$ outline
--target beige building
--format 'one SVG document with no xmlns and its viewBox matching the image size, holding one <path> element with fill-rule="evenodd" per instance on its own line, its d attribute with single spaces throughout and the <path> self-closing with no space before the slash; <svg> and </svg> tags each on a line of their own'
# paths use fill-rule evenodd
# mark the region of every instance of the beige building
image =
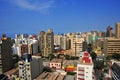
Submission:
<svg viewBox="0 0 120 80">
<path fill-rule="evenodd" d="M 59 45 L 60 47 L 60 43 L 61 41 L 60 40 L 62 36 L 62 35 L 55 34 L 54 37 L 54 45 Z"/>
<path fill-rule="evenodd" d="M 104 42 L 104 53 L 106 54 L 119 53 L 120 53 L 120 39 L 118 38 L 106 38 Z"/>
<path fill-rule="evenodd" d="M 43 56 L 47 57 L 49 55 L 47 54 L 53 53 L 54 49 L 54 34 L 52 30 L 50 29 L 49 28 L 48 32 L 41 31 L 39 34 L 39 42 L 40 46 L 39 44 L 40 50 Z"/>
<path fill-rule="evenodd" d="M 79 56 L 79 55 L 82 50 L 82 44 L 84 40 L 84 38 L 74 38 L 72 39 L 71 40 L 71 48 L 73 51 L 73 56 Z"/>
<path fill-rule="evenodd" d="M 118 23 L 116 24 L 116 28 L 115 32 L 116 38 L 120 38 L 120 23 Z"/>
<path fill-rule="evenodd" d="M 32 59 L 29 63 L 27 60 L 23 61 L 19 61 L 19 65 L 18 63 L 19 67 L 19 76 L 20 80 L 32 80 L 36 78 L 36 77 L 40 75 L 41 72 L 42 74 L 43 68 L 43 64 L 42 66 L 43 62 L 42 64 L 42 58 L 38 56 L 32 56 Z"/>
</svg>

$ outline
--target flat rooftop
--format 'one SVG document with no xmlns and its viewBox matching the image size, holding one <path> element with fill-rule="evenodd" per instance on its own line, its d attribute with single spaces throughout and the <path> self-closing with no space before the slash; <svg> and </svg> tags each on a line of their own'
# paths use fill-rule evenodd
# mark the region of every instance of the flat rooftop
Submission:
<svg viewBox="0 0 120 80">
<path fill-rule="evenodd" d="M 92 58 L 90 63 L 83 62 L 85 61 L 82 59 L 82 56 L 79 60 L 79 64 L 88 65 L 92 65 L 93 63 L 92 62 Z"/>
<path fill-rule="evenodd" d="M 18 76 L 19 72 L 19 69 L 18 68 L 14 68 L 10 70 L 4 73 L 8 75 L 17 74 Z"/>
<path fill-rule="evenodd" d="M 54 58 L 56 59 L 52 59 L 50 63 L 61 63 L 62 61 L 62 59 L 58 59 Z"/>
<path fill-rule="evenodd" d="M 38 76 L 35 80 L 63 80 L 65 76 L 60 74 L 56 72 L 44 72 Z"/>
</svg>

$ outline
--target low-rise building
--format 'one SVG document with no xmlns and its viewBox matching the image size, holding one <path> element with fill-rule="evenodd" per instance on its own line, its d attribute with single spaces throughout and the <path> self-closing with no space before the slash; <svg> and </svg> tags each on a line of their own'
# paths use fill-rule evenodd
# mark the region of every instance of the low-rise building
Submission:
<svg viewBox="0 0 120 80">
<path fill-rule="evenodd" d="M 51 60 L 50 64 L 50 68 L 61 69 L 62 65 L 62 59 L 54 59 L 52 60 Z"/>
<path fill-rule="evenodd" d="M 54 72 L 44 72 L 35 79 L 33 80 L 64 80 L 65 76 L 66 75 L 61 75 L 60 73 Z"/>
</svg>

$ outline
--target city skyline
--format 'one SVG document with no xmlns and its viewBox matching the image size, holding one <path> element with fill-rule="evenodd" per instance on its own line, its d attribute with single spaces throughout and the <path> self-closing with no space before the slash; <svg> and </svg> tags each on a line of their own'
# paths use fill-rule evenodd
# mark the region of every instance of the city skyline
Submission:
<svg viewBox="0 0 120 80">
<path fill-rule="evenodd" d="M 45 31 L 50 28 L 52 28 L 55 33 L 77 32 L 85 32 L 93 30 L 104 31 L 106 31 L 106 28 L 110 25 L 114 30 L 116 22 L 120 22 L 120 9 L 119 0 L 96 0 L 89 1 L 89 0 L 67 0 L 43 0 L 11 0 L 13 1 L 5 0 L 0 0 L 0 30 L 1 30 L 0 34 L 7 33 L 5 34 L 13 33 L 11 34 L 20 33 L 37 33 L 40 31 Z"/>
</svg>

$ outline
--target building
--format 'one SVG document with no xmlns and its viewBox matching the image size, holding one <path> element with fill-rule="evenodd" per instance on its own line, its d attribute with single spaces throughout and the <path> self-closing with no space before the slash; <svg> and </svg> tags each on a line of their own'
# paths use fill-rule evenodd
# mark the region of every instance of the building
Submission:
<svg viewBox="0 0 120 80">
<path fill-rule="evenodd" d="M 71 39 L 71 48 L 73 51 L 73 56 L 79 56 L 80 53 L 83 49 L 83 44 L 84 38 L 75 38 Z"/>
<path fill-rule="evenodd" d="M 66 48 L 67 44 L 66 45 L 67 39 L 68 38 L 64 35 L 54 35 L 54 46 L 56 46 L 61 49 L 64 50 L 68 49 Z"/>
<path fill-rule="evenodd" d="M 41 31 L 39 34 L 39 47 L 42 54 L 42 56 L 47 57 L 49 55 L 47 54 L 53 53 L 54 49 L 54 34 L 52 30 L 50 29 L 49 28 L 48 32 Z"/>
<path fill-rule="evenodd" d="M 95 41 L 98 39 L 97 32 L 96 31 L 92 31 L 90 36 L 89 37 L 89 44 L 90 44 L 94 43 L 92 42 Z"/>
<path fill-rule="evenodd" d="M 62 35 L 55 34 L 54 37 L 54 45 L 56 46 L 60 46 L 60 43 L 61 41 L 60 42 Z"/>
<path fill-rule="evenodd" d="M 5 74 L 9 77 L 8 78 L 7 80 L 20 80 L 19 77 L 19 69 L 18 68 L 14 68 L 4 73 Z"/>
<path fill-rule="evenodd" d="M 63 35 L 60 40 L 60 44 L 61 42 L 60 47 L 61 49 L 66 50 L 67 48 L 67 37 L 64 35 Z"/>
<path fill-rule="evenodd" d="M 88 52 L 84 52 L 84 56 L 82 57 L 80 57 L 79 62 L 77 66 L 77 80 L 93 80 L 93 65 L 92 60 Z"/>
<path fill-rule="evenodd" d="M 112 64 L 111 68 L 112 72 L 112 75 L 111 76 L 113 80 L 120 80 L 120 61 L 116 61 Z"/>
<path fill-rule="evenodd" d="M 42 64 L 42 58 L 38 56 L 32 56 L 32 59 L 29 55 L 28 57 L 28 53 L 27 56 L 24 57 L 22 61 L 19 61 L 19 76 L 20 80 L 32 80 L 36 78 L 38 75 L 39 77 L 40 72 L 41 74 L 43 70 L 43 64 L 42 66 L 43 62 Z"/>
<path fill-rule="evenodd" d="M 104 41 L 104 53 L 106 54 L 119 53 L 120 55 L 120 39 L 118 38 L 106 38 Z"/>
<path fill-rule="evenodd" d="M 106 37 L 113 37 L 113 28 L 110 26 L 107 27 Z"/>
<path fill-rule="evenodd" d="M 62 59 L 54 59 L 52 60 L 51 60 L 50 64 L 50 68 L 61 69 L 62 67 Z"/>
<path fill-rule="evenodd" d="M 13 44 L 11 38 L 7 38 L 5 34 L 4 36 L 3 34 L 2 41 L 0 41 L 0 74 L 1 74 L 9 70 L 13 67 L 12 56 L 12 46 Z"/>
<path fill-rule="evenodd" d="M 22 44 L 21 47 L 21 56 L 25 54 L 26 53 L 28 53 L 28 44 Z"/>
<path fill-rule="evenodd" d="M 59 74 L 61 73 L 53 72 L 44 72 L 38 76 L 35 80 L 64 80 L 65 76 L 66 75 Z"/>
<path fill-rule="evenodd" d="M 82 43 L 82 51 L 86 51 L 88 49 L 88 45 L 86 40 L 85 39 Z"/>
<path fill-rule="evenodd" d="M 93 42 L 92 46 L 93 50 L 97 55 L 98 56 L 102 55 L 104 52 L 103 53 L 104 43 L 104 38 L 99 38 L 98 40 L 94 41 Z"/>
<path fill-rule="evenodd" d="M 117 23 L 115 29 L 115 34 L 116 38 L 120 38 L 120 23 Z"/>
</svg>

